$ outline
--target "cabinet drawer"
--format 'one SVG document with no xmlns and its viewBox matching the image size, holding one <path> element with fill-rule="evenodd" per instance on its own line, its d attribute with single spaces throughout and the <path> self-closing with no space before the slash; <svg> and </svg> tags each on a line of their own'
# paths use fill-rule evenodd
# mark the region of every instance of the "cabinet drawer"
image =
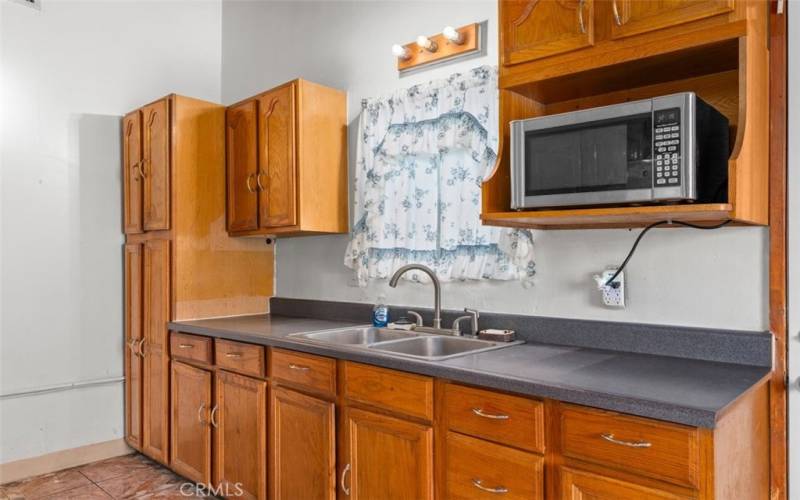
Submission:
<svg viewBox="0 0 800 500">
<path fill-rule="evenodd" d="M 215 339 L 216 361 L 216 365 L 223 368 L 260 377 L 264 377 L 266 373 L 265 366 L 265 354 L 264 347 L 256 345 L 220 339 Z"/>
<path fill-rule="evenodd" d="M 447 427 L 456 431 L 540 453 L 544 451 L 544 419 L 542 402 L 521 397 L 501 394 L 486 390 L 478 389 L 452 384 L 446 384 L 444 410 Z"/>
<path fill-rule="evenodd" d="M 517 499 L 534 500 L 543 498 L 543 458 L 537 455 L 499 445 L 448 431 L 446 447 L 446 499 L 465 499 L 496 498 L 501 495 L 503 499 Z"/>
<path fill-rule="evenodd" d="M 699 452 L 699 431 L 695 428 L 634 417 L 604 411 L 565 406 L 561 412 L 562 453 L 567 456 L 601 464 L 608 467 L 617 467 L 632 472 L 682 485 L 693 487 L 698 486 Z"/>
<path fill-rule="evenodd" d="M 269 365 L 271 376 L 277 381 L 304 387 L 313 391 L 335 396 L 336 388 L 336 363 L 334 359 L 279 349 L 271 349 Z"/>
<path fill-rule="evenodd" d="M 429 420 L 433 418 L 433 378 L 350 362 L 346 362 L 344 373 L 344 392 L 346 397 L 353 401 L 366 403 L 400 413 Z"/>
<path fill-rule="evenodd" d="M 212 338 L 173 332 L 170 337 L 170 353 L 173 358 L 177 358 L 195 361 L 206 364 L 212 364 Z"/>
</svg>

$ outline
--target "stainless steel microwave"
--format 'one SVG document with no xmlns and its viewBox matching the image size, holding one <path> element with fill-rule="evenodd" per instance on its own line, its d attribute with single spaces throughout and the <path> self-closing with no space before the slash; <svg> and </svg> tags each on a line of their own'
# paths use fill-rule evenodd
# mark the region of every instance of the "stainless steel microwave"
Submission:
<svg viewBox="0 0 800 500">
<path fill-rule="evenodd" d="M 709 202 L 725 202 L 727 198 L 729 144 L 729 123 L 722 114 L 691 92 L 510 122 L 511 209 L 521 210 L 527 208 L 682 201 Z"/>
</svg>

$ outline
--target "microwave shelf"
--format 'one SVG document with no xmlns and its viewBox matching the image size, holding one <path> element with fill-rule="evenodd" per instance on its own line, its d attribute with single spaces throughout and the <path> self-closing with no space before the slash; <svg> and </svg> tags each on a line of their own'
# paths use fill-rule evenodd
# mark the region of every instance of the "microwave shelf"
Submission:
<svg viewBox="0 0 800 500">
<path fill-rule="evenodd" d="M 486 213 L 481 216 L 485 225 L 513 227 L 524 227 L 540 229 L 619 228 L 645 226 L 651 223 L 663 220 L 676 220 L 699 223 L 718 223 L 732 218 L 732 205 L 727 203 L 712 203 L 708 204 L 688 204 L 598 207 L 594 208 L 551 209 Z"/>
</svg>

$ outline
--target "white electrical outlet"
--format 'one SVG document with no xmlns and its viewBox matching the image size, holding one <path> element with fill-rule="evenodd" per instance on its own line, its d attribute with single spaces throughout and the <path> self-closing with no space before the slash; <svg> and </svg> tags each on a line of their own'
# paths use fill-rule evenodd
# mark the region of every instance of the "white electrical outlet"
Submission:
<svg viewBox="0 0 800 500">
<path fill-rule="evenodd" d="M 620 272 L 614 279 L 613 283 L 607 284 L 609 279 L 616 273 L 617 268 L 608 268 L 600 275 L 595 275 L 594 278 L 597 284 L 597 288 L 601 292 L 603 302 L 607 307 L 625 308 L 625 287 L 624 272 Z"/>
</svg>

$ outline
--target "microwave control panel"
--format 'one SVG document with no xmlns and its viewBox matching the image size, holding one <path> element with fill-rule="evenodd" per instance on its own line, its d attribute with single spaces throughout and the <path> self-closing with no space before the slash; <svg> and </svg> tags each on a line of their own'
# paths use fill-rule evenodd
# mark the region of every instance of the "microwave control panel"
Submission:
<svg viewBox="0 0 800 500">
<path fill-rule="evenodd" d="M 655 178 L 655 187 L 666 187 L 680 185 L 681 171 L 681 134 L 680 111 L 679 107 L 670 109 L 656 110 L 654 114 Z"/>
</svg>

